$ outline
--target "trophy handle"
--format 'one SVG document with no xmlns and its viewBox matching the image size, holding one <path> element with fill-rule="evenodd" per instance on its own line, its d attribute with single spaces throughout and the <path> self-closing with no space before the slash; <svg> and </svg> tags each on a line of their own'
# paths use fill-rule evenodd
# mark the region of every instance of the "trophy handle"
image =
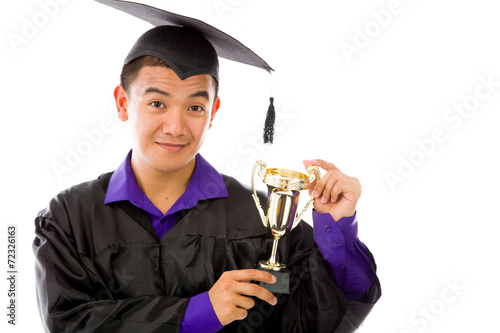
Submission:
<svg viewBox="0 0 500 333">
<path fill-rule="evenodd" d="M 252 196 L 254 200 L 262 221 L 262 222 L 266 228 L 268 225 L 268 220 L 260 203 L 260 201 L 257 195 L 255 187 L 255 182 L 254 180 L 257 173 L 261 178 L 263 178 L 262 173 L 266 168 L 267 166 L 265 162 L 258 160 L 260 161 L 257 161 L 253 168 L 252 173 L 251 185 L 252 189 Z"/>
<path fill-rule="evenodd" d="M 318 166 L 310 166 L 307 170 L 308 173 L 310 177 L 309 178 L 309 182 L 311 183 L 315 180 L 319 181 L 321 178 L 321 174 Z M 293 223 L 293 225 L 292 229 L 295 228 L 300 221 L 300 218 L 302 215 L 309 207 L 314 201 L 314 197 L 312 195 L 309 200 L 301 211 L 297 214 Z"/>
</svg>

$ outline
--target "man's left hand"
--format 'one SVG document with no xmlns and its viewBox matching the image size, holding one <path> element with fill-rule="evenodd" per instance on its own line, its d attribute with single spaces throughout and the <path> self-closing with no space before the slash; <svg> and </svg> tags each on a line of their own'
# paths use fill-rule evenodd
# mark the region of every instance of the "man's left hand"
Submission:
<svg viewBox="0 0 500 333">
<path fill-rule="evenodd" d="M 361 186 L 358 179 L 344 174 L 333 164 L 320 159 L 305 160 L 303 163 L 306 168 L 312 165 L 318 166 L 326 171 L 325 176 L 324 174 L 318 183 L 316 180 L 310 185 L 309 194 L 315 198 L 314 208 L 317 212 L 324 213 L 329 213 L 336 222 L 343 217 L 353 216 L 356 210 L 356 205 L 361 195 Z"/>
</svg>

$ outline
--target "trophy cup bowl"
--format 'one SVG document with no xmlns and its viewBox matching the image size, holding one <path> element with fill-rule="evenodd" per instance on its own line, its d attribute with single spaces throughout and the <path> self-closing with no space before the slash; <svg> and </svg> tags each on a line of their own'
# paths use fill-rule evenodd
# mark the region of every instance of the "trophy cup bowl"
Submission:
<svg viewBox="0 0 500 333">
<path fill-rule="evenodd" d="M 258 262 L 259 267 L 266 270 L 278 272 L 286 270 L 286 265 L 278 262 L 276 258 L 279 239 L 289 233 L 300 221 L 302 215 L 315 200 L 312 196 L 302 210 L 297 214 L 300 191 L 309 189 L 311 183 L 315 180 L 319 180 L 321 176 L 318 166 L 310 166 L 308 169 L 308 175 L 299 172 L 283 169 L 271 168 L 267 168 L 266 163 L 262 161 L 257 161 L 253 168 L 252 177 L 252 194 L 263 224 L 273 236 L 273 245 L 271 255 L 268 260 L 262 260 Z M 255 189 L 255 179 L 257 175 L 261 177 L 263 182 L 267 185 L 268 191 L 267 197 L 268 207 L 266 214 L 261 205 Z"/>
</svg>

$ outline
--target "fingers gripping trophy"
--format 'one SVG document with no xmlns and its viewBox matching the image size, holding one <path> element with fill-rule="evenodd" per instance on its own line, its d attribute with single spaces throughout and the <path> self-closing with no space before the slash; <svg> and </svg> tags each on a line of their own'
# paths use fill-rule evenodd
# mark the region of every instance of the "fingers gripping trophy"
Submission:
<svg viewBox="0 0 500 333">
<path fill-rule="evenodd" d="M 289 294 L 289 272 L 286 271 L 286 265 L 278 262 L 276 258 L 279 240 L 293 229 L 300 221 L 302 215 L 315 200 L 312 196 L 302 210 L 297 213 L 300 191 L 308 189 L 315 180 L 319 181 L 321 176 L 318 166 L 311 166 L 307 169 L 308 175 L 298 172 L 284 169 L 268 168 L 265 162 L 261 161 L 257 161 L 253 168 L 251 184 L 252 186 L 252 195 L 261 218 L 262 222 L 274 238 L 271 255 L 268 260 L 261 260 L 258 264 L 259 268 L 270 271 L 277 279 L 276 284 L 261 284 L 271 292 Z M 264 212 L 256 192 L 255 185 L 255 179 L 258 175 L 267 186 L 268 190 L 267 200 L 268 206 L 267 212 Z"/>
</svg>

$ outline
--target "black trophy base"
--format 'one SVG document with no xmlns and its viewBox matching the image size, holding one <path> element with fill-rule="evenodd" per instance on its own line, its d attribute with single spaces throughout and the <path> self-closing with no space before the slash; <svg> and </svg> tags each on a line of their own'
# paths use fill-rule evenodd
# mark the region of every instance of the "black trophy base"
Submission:
<svg viewBox="0 0 500 333">
<path fill-rule="evenodd" d="M 290 294 L 290 271 L 276 271 L 262 268 L 258 267 L 257 269 L 267 272 L 275 276 L 277 280 L 274 284 L 270 284 L 262 282 L 259 282 L 258 284 L 273 293 L 282 294 Z"/>
</svg>

